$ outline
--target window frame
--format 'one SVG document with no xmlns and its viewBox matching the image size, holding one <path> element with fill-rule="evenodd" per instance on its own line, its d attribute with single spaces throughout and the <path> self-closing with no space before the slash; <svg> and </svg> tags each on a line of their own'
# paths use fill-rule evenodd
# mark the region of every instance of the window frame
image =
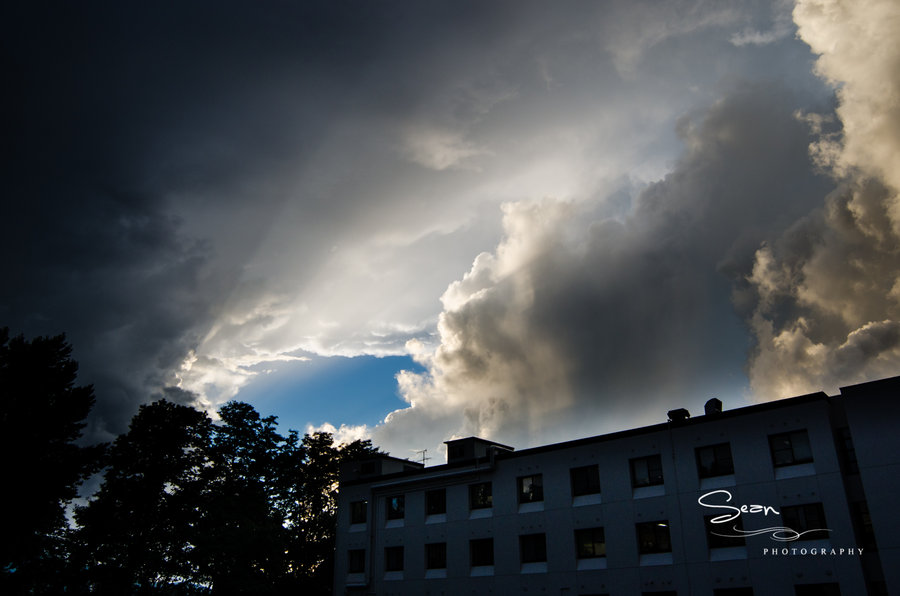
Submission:
<svg viewBox="0 0 900 596">
<path fill-rule="evenodd" d="M 593 559 L 606 557 L 606 552 L 605 531 L 603 527 L 592 527 L 590 528 L 579 528 L 574 530 L 576 559 Z M 590 544 L 590 548 L 582 549 L 582 547 Z M 601 552 L 597 552 L 599 543 Z"/>
<path fill-rule="evenodd" d="M 809 438 L 807 429 L 802 429 L 769 435 L 768 438 L 772 463 L 775 468 L 811 463 L 814 461 L 811 444 Z M 790 454 L 789 460 L 778 454 Z M 809 454 L 804 456 L 802 452 L 803 446 Z M 801 448 L 801 452 L 800 457 L 797 454 L 799 444 Z M 777 446 L 777 443 L 782 441 L 787 442 Z"/>
<path fill-rule="evenodd" d="M 442 569 L 447 569 L 447 542 L 436 542 L 434 543 L 427 543 L 424 545 L 425 553 L 425 570 Z"/>
<path fill-rule="evenodd" d="M 519 504 L 544 502 L 543 481 L 543 473 L 531 474 L 533 475 L 521 476 L 517 478 L 517 494 Z"/>
<path fill-rule="evenodd" d="M 492 492 L 492 481 L 476 483 L 469 485 L 469 510 L 489 509 L 493 507 Z M 484 490 L 485 486 L 487 490 Z"/>
<path fill-rule="evenodd" d="M 364 549 L 349 549 L 347 552 L 347 573 L 365 573 L 366 554 L 366 550 Z"/>
<path fill-rule="evenodd" d="M 367 523 L 368 517 L 368 501 L 364 500 L 350 502 L 350 521 L 351 525 L 356 524 L 363 524 Z"/>
<path fill-rule="evenodd" d="M 594 494 L 601 494 L 601 490 L 599 468 L 599 464 L 591 464 L 589 465 L 570 468 L 570 477 L 572 497 L 584 496 Z M 581 473 L 586 473 L 586 477 L 581 477 Z"/>
<path fill-rule="evenodd" d="M 782 506 L 780 512 L 784 526 L 796 531 L 802 535 L 796 541 L 817 540 L 827 538 L 828 534 L 814 533 L 803 535 L 803 533 L 812 530 L 828 530 L 823 502 L 814 502 L 795 505 L 788 505 Z"/>
<path fill-rule="evenodd" d="M 657 453 L 651 455 L 629 459 L 629 465 L 631 474 L 632 488 L 642 488 L 650 486 L 655 486 L 664 485 L 665 482 L 662 463 L 661 454 Z M 635 467 L 643 463 L 646 467 L 646 482 L 639 482 L 639 478 Z M 658 468 L 658 477 L 654 475 L 653 470 Z"/>
<path fill-rule="evenodd" d="M 385 572 L 400 572 L 404 571 L 405 563 L 404 559 L 405 557 L 404 547 L 402 546 L 388 546 L 384 548 L 384 564 Z"/>
<path fill-rule="evenodd" d="M 643 555 L 663 553 L 672 553 L 672 545 L 669 520 L 657 520 L 649 522 L 640 522 L 635 524 L 638 550 L 639 555 Z M 647 536 L 652 536 L 652 540 L 649 543 L 649 547 L 645 547 L 645 541 L 642 539 Z M 663 536 L 665 540 L 660 540 Z M 662 542 L 666 544 L 658 544 Z"/>
<path fill-rule="evenodd" d="M 547 562 L 547 545 L 545 533 L 533 533 L 519 536 L 519 547 L 520 563 L 523 564 Z"/>
<path fill-rule="evenodd" d="M 724 442 L 695 448 L 695 454 L 698 476 L 701 479 L 730 475 L 734 475 L 734 461 L 730 446 L 730 442 Z M 711 453 L 712 460 L 709 466 L 704 465 L 702 455 L 707 452 Z M 727 456 L 724 456 L 723 449 L 727 451 Z"/>
<path fill-rule="evenodd" d="M 426 516 L 431 515 L 435 515 L 446 514 L 447 509 L 446 496 L 446 489 L 443 488 L 425 491 L 425 502 Z M 438 494 L 440 497 L 435 500 Z"/>
<path fill-rule="evenodd" d="M 393 495 L 385 497 L 386 507 L 386 517 L 387 521 L 405 519 L 405 494 L 400 494 L 398 495 Z"/>
<path fill-rule="evenodd" d="M 494 542 L 493 537 L 484 537 L 469 540 L 469 557 L 470 567 L 476 567 L 493 566 L 495 558 L 494 553 Z"/>
</svg>

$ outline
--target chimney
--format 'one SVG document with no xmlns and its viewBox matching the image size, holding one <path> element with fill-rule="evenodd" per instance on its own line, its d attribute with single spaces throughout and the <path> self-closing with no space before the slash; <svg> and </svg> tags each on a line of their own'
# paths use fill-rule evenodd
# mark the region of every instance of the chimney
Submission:
<svg viewBox="0 0 900 596">
<path fill-rule="evenodd" d="M 712 398 L 707 401 L 704 407 L 705 413 L 706 415 L 711 416 L 717 415 L 722 413 L 722 408 L 723 406 L 722 401 L 717 398 Z"/>
<path fill-rule="evenodd" d="M 690 414 L 688 410 L 684 408 L 681 408 L 668 411 L 668 420 L 671 422 L 683 422 L 689 418 L 690 418 Z"/>
</svg>

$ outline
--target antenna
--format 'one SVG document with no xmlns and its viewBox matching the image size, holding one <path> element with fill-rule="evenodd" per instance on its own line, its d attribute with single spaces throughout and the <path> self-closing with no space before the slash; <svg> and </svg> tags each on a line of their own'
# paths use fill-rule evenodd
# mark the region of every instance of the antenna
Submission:
<svg viewBox="0 0 900 596">
<path fill-rule="evenodd" d="M 421 456 L 421 462 L 424 466 L 426 462 L 426 461 L 431 459 L 431 458 L 427 456 L 427 449 L 424 449 L 420 450 L 416 450 L 415 452 L 416 454 Z"/>
</svg>

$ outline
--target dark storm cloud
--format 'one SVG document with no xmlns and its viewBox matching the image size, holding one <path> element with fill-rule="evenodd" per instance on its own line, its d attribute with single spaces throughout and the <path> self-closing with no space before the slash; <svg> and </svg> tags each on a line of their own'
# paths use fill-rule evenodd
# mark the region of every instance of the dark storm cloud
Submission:
<svg viewBox="0 0 900 596">
<path fill-rule="evenodd" d="M 235 302 L 265 301 L 266 276 L 285 278 L 285 271 L 248 270 L 274 221 L 296 212 L 300 240 L 295 240 L 290 277 L 315 274 L 314 262 L 335 243 L 335 225 L 363 207 L 377 213 L 376 201 L 361 202 L 358 189 L 307 187 L 300 192 L 284 182 L 287 174 L 317 160 L 340 118 L 389 120 L 410 110 L 429 89 L 427 81 L 476 56 L 502 24 L 499 10 L 483 6 L 475 19 L 469 9 L 447 3 L 407 6 L 360 3 L 275 3 L 265 8 L 247 3 L 153 3 L 22 4 L 6 11 L 2 42 L 8 66 L 4 137 L 11 152 L 5 163 L 2 250 L 5 257 L 0 312 L 4 324 L 28 335 L 67 332 L 82 366 L 82 381 L 97 384 L 98 402 L 93 428 L 97 436 L 120 431 L 139 403 L 174 379 L 173 372 Z M 439 39 L 461 35 L 470 49 L 457 53 Z M 343 142 L 349 147 L 367 146 L 363 131 Z M 338 169 L 316 174 L 327 181 L 341 177 Z M 341 155 L 341 145 L 326 150 Z"/>
<path fill-rule="evenodd" d="M 637 374 L 640 396 L 662 381 L 693 389 L 691 374 L 707 356 L 726 367 L 714 338 L 721 325 L 732 325 L 727 282 L 748 266 L 766 228 L 803 214 L 811 186 L 798 147 L 806 142 L 789 112 L 801 105 L 775 85 L 743 91 L 679 128 L 688 150 L 671 175 L 637 197 L 631 215 L 612 222 L 607 198 L 658 178 L 675 151 L 671 119 L 721 93 L 716 77 L 738 71 L 787 79 L 800 88 L 807 57 L 779 35 L 750 37 L 770 43 L 764 50 L 743 51 L 728 40 L 748 22 L 761 32 L 770 22 L 766 3 L 684 1 L 587 3 L 300 3 L 91 3 L 17 6 L 5 15 L 1 44 L 10 64 L 4 131 L 12 156 L 5 162 L 2 249 L 5 256 L 0 322 L 28 335 L 68 332 L 86 382 L 97 382 L 98 402 L 93 435 L 121 431 L 138 404 L 175 383 L 207 405 L 229 398 L 265 363 L 290 359 L 303 350 L 321 355 L 402 353 L 405 339 L 426 339 L 434 333 L 440 293 L 478 253 L 498 243 L 498 203 L 507 202 L 505 241 L 445 295 L 444 345 L 434 358 L 448 385 L 442 402 L 458 410 L 433 415 L 445 422 L 463 411 L 475 427 L 506 427 L 546 410 L 539 395 L 562 395 L 554 404 L 591 404 L 605 387 L 626 394 L 626 377 Z M 435 397 L 444 389 L 406 376 L 405 384 Z M 659 377 L 636 372 L 657 365 Z M 679 346 L 681 359 L 669 358 L 670 347 Z M 533 201 L 549 195 L 572 202 Z"/>
</svg>

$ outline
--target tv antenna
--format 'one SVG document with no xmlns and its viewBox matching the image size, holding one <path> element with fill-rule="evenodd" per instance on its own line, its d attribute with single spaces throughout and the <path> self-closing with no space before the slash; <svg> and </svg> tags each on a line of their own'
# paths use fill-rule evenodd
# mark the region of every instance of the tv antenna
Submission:
<svg viewBox="0 0 900 596">
<path fill-rule="evenodd" d="M 423 449 L 421 450 L 415 450 L 415 453 L 420 456 L 422 465 L 425 465 L 426 461 L 431 459 L 431 458 L 427 456 L 427 449 Z"/>
</svg>

